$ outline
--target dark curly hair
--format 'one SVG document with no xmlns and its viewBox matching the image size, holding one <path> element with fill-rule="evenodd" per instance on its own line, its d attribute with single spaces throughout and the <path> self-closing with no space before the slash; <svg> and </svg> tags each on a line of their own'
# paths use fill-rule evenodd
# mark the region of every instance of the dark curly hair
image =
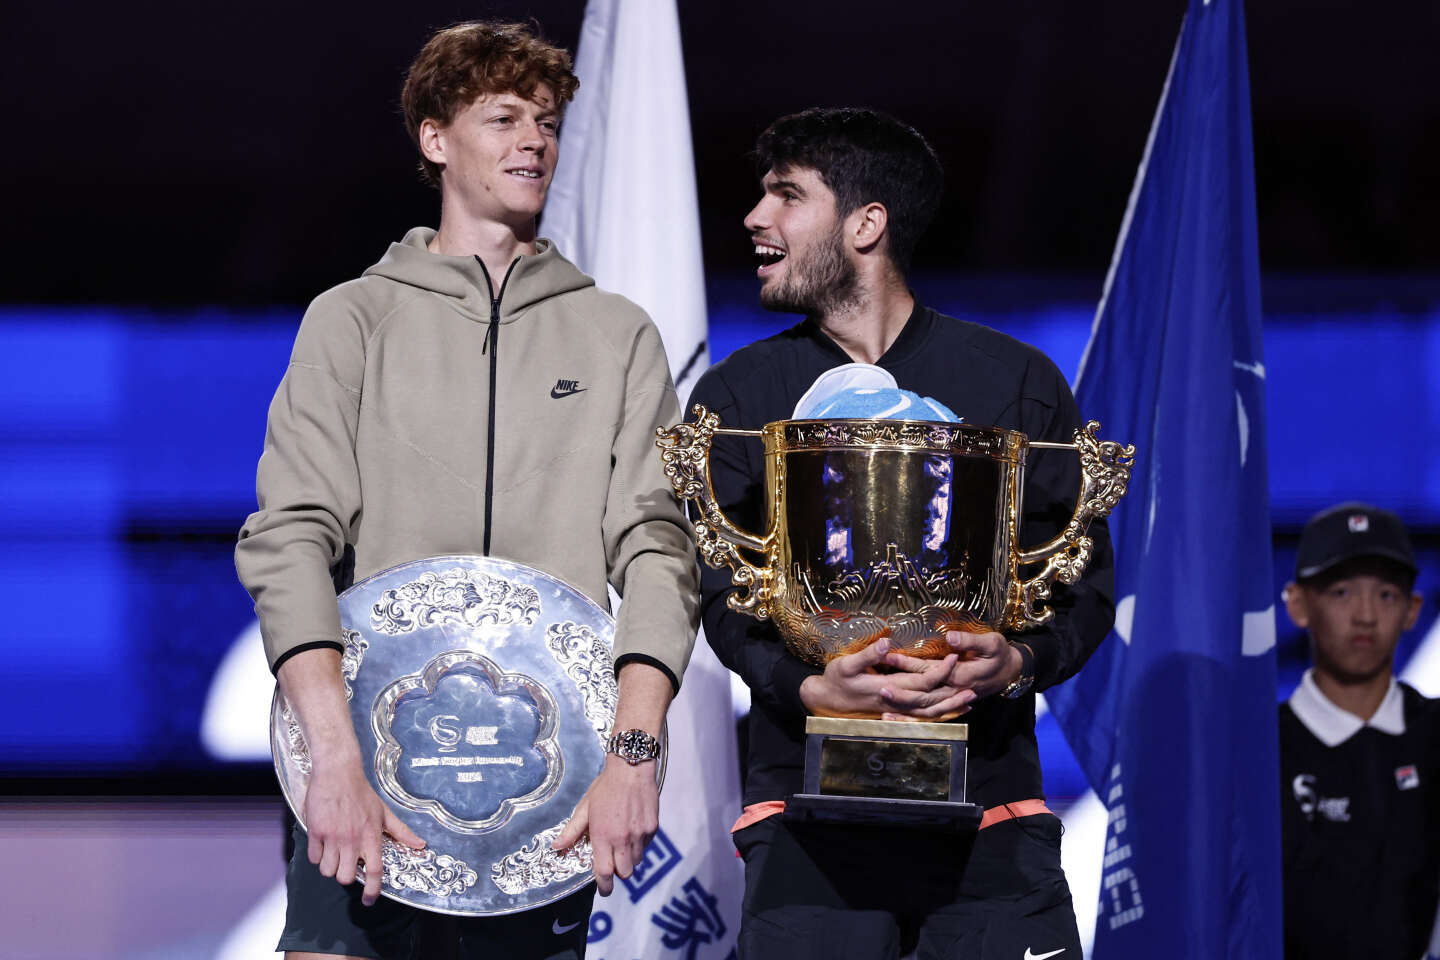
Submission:
<svg viewBox="0 0 1440 960">
<path fill-rule="evenodd" d="M 813 108 L 775 120 L 759 137 L 753 154 L 760 177 L 770 170 L 783 171 L 793 168 L 813 169 L 836 196 L 837 212 L 842 218 L 866 203 L 878 202 L 887 209 L 888 254 L 902 273 L 908 272 L 916 245 L 933 217 L 943 191 L 943 171 L 935 151 L 918 131 L 888 114 L 861 108 Z"/>
</svg>

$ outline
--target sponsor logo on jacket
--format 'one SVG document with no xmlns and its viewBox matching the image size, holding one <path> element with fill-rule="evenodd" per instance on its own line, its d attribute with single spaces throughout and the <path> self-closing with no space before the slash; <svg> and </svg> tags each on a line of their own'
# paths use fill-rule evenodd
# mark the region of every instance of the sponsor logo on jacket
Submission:
<svg viewBox="0 0 1440 960">
<path fill-rule="evenodd" d="M 1292 789 L 1294 796 L 1307 820 L 1313 821 L 1317 814 L 1332 822 L 1348 822 L 1350 818 L 1349 806 L 1351 801 L 1350 797 L 1322 797 L 1316 791 L 1316 777 L 1312 774 L 1299 774 L 1292 780 Z"/>
</svg>

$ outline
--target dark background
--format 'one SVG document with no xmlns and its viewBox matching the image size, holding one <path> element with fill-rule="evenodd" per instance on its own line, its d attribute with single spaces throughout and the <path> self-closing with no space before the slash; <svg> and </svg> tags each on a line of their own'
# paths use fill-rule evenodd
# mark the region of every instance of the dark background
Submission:
<svg viewBox="0 0 1440 960">
<path fill-rule="evenodd" d="M 64 1 L 7 5 L 0 69 L 10 143 L 0 160 L 10 254 L 1 295 L 9 303 L 303 303 L 330 285 L 354 276 L 410 225 L 437 221 L 436 194 L 420 183 L 397 110 L 404 69 L 433 28 L 474 16 L 537 17 L 550 39 L 573 48 L 584 8 L 580 0 L 485 3 L 263 2 L 212 6 L 160 2 L 144 6 Z M 916 263 L 923 270 L 1075 272 L 1098 292 L 1184 11 L 1181 0 L 975 3 L 773 2 L 680 2 L 707 265 L 713 273 L 749 265 L 739 221 L 758 194 L 746 153 L 758 132 L 777 115 L 816 104 L 864 104 L 894 112 L 932 138 L 948 171 L 946 202 Z M 1267 0 L 1247 8 L 1262 264 L 1268 272 L 1433 271 L 1439 268 L 1440 79 L 1435 63 L 1440 3 Z"/>
<path fill-rule="evenodd" d="M 234 534 L 254 505 L 253 477 L 269 402 L 306 301 L 371 265 L 411 225 L 438 221 L 437 195 L 421 183 L 397 107 L 404 70 L 432 29 L 470 16 L 538 17 L 550 39 L 573 48 L 584 9 L 580 0 L 481 5 L 333 3 L 120 7 L 89 2 L 8 5 L 0 29 L 0 99 L 10 135 L 0 159 L 7 247 L 0 288 L 0 575 L 13 600 L 0 632 L 13 702 L 0 726 L 0 793 L 261 793 L 275 790 L 269 763 L 216 756 L 199 735 L 223 657 L 250 647 L 251 604 L 232 572 Z M 703 229 L 712 360 L 793 320 L 759 311 L 742 218 L 759 194 L 746 151 L 775 116 L 816 104 L 870 104 L 909 120 L 934 141 L 948 172 L 947 200 L 919 254 L 913 284 L 923 301 L 1037 344 L 1069 375 L 1078 363 L 1186 5 L 1179 0 L 1041 4 L 721 3 L 680 0 Z M 1332 502 L 1360 496 L 1400 511 L 1421 549 L 1426 613 L 1399 649 L 1403 668 L 1440 610 L 1440 332 L 1440 192 L 1432 172 L 1440 168 L 1440 3 L 1339 4 L 1268 0 L 1248 8 L 1263 287 L 1275 595 L 1288 576 L 1303 519 Z M 1051 718 L 1038 724 L 1052 796 L 1078 795 L 1085 788 Z M 1278 616 L 1281 697 L 1308 663 L 1303 634 Z"/>
</svg>

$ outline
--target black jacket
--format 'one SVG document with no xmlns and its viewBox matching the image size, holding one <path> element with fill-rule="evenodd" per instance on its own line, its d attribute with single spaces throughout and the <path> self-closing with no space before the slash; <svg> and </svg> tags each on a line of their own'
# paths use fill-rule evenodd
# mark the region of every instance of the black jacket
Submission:
<svg viewBox="0 0 1440 960">
<path fill-rule="evenodd" d="M 1071 392 L 1054 364 L 1038 350 L 987 327 L 948 317 L 917 305 L 900 334 L 877 364 L 892 373 L 901 387 L 939 400 L 970 424 L 1019 430 L 1034 440 L 1069 442 L 1080 421 Z M 724 601 L 732 588 L 728 571 L 702 569 L 702 615 L 706 634 L 719 659 L 742 677 L 752 691 L 745 804 L 783 799 L 802 788 L 804 711 L 799 695 L 800 682 L 819 670 L 788 654 L 772 624 L 730 611 Z M 812 320 L 793 328 L 739 350 L 704 374 L 689 399 L 717 413 L 725 427 L 753 428 L 791 417 L 796 402 L 822 372 L 851 360 Z M 970 724 L 969 799 L 987 806 L 1044 795 L 1034 731 L 1034 693 L 1012 702 L 995 696 L 979 702 L 963 719 Z M 1113 566 L 1107 526 L 1101 520 L 1089 528 L 1096 548 L 1087 574 L 1074 587 L 1055 586 L 1056 617 L 1046 627 L 1023 635 L 1036 654 L 1036 692 L 1074 675 L 1108 632 L 1113 620 Z M 1032 451 L 1026 468 L 1021 546 L 1033 547 L 1054 537 L 1072 515 L 1081 476 L 1076 456 L 1061 451 Z M 733 521 L 758 534 L 764 534 L 764 464 L 759 440 L 716 436 L 710 463 L 717 502 Z"/>
</svg>

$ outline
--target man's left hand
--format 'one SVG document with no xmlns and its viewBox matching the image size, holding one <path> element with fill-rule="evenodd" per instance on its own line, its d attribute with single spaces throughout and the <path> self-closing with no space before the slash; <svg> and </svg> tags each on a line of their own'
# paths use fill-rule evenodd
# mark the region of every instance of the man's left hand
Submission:
<svg viewBox="0 0 1440 960">
<path fill-rule="evenodd" d="M 607 897 L 613 890 L 615 877 L 628 878 L 643 858 L 645 848 L 658 829 L 659 800 L 654 760 L 632 765 L 615 755 L 607 755 L 604 768 L 578 804 L 568 824 L 552 844 L 553 849 L 566 850 L 588 832 L 593 856 L 593 869 L 599 893 Z"/>
<path fill-rule="evenodd" d="M 946 640 L 952 651 L 958 654 L 958 659 L 950 674 L 950 684 L 958 688 L 971 689 L 981 698 L 1002 692 L 1012 681 L 1018 678 L 1023 668 L 1023 657 L 1002 634 L 994 632 L 984 633 L 971 633 L 951 631 L 946 634 Z"/>
</svg>

